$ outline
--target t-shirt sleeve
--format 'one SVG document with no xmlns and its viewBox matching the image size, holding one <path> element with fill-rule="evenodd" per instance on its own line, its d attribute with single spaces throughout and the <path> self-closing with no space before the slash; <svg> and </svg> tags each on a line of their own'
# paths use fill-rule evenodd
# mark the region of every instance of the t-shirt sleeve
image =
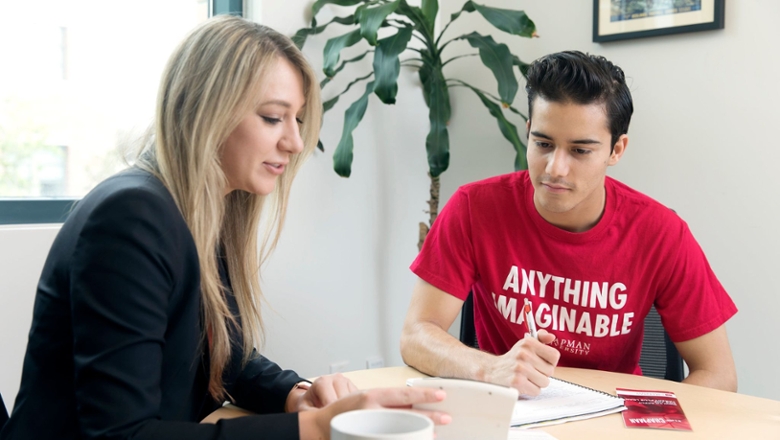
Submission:
<svg viewBox="0 0 780 440">
<path fill-rule="evenodd" d="M 410 267 L 413 272 L 422 279 L 441 290 L 450 294 L 460 299 L 465 300 L 478 276 L 476 268 L 472 238 L 470 216 L 470 203 L 469 196 L 461 187 L 450 199 L 440 213 L 426 238 L 421 251 Z"/>
<path fill-rule="evenodd" d="M 661 317 L 664 327 L 672 340 L 678 342 L 689 340 L 704 335 L 721 326 L 737 312 L 736 306 L 713 272 L 701 248 L 686 225 L 683 221 L 677 252 L 670 260 L 672 264 L 668 283 L 661 290 L 655 300 L 655 305 Z"/>
</svg>

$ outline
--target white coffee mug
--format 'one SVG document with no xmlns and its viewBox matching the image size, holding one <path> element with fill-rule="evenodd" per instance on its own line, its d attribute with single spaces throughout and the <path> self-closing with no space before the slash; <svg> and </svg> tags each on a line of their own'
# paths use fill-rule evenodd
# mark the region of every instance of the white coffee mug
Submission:
<svg viewBox="0 0 780 440">
<path fill-rule="evenodd" d="M 434 433 L 434 424 L 429 418 L 409 411 L 385 409 L 375 410 L 356 410 L 343 413 L 331 419 L 331 440 L 432 440 Z"/>
</svg>

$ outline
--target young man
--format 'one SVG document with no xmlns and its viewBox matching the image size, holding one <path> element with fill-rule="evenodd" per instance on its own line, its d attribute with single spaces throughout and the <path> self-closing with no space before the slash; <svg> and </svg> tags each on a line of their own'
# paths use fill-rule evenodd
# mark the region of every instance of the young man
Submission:
<svg viewBox="0 0 780 440">
<path fill-rule="evenodd" d="M 431 375 L 468 378 L 512 386 L 527 395 L 537 395 L 548 383 L 556 365 L 641 374 L 639 364 L 644 318 L 654 304 L 668 333 L 691 370 L 684 382 L 736 391 L 736 372 L 724 324 L 737 309 L 715 276 L 687 226 L 671 209 L 605 175 L 608 167 L 618 164 L 628 145 L 627 129 L 634 109 L 623 71 L 602 57 L 575 52 L 562 52 L 535 60 L 528 72 L 528 171 L 499 176 L 463 186 L 453 195 L 436 221 L 411 269 L 419 276 L 402 334 L 401 349 L 405 363 Z M 447 333 L 469 292 L 473 292 L 476 331 L 481 351 L 468 348 Z M 539 339 L 528 337 L 522 308 L 525 300 L 531 301 Z"/>
</svg>

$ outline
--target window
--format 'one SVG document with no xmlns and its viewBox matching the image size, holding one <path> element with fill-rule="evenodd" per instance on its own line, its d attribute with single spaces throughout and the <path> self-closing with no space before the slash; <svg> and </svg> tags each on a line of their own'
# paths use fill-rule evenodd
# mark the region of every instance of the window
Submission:
<svg viewBox="0 0 780 440">
<path fill-rule="evenodd" d="M 241 1 L 230 0 L 37 0 L 32 11 L 30 2 L 7 2 L 0 17 L 0 57 L 3 67 L 0 71 L 0 224 L 61 222 L 74 201 L 81 197 L 99 182 L 125 166 L 123 157 L 130 154 L 152 121 L 159 79 L 168 57 L 175 47 L 194 26 L 208 17 L 210 7 L 219 12 L 241 13 Z"/>
</svg>

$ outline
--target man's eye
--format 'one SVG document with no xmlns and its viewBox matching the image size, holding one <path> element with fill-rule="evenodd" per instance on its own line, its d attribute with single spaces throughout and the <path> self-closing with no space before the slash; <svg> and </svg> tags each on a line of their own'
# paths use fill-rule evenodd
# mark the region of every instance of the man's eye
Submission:
<svg viewBox="0 0 780 440">
<path fill-rule="evenodd" d="M 546 142 L 536 142 L 537 147 L 542 148 L 550 148 L 551 146 L 551 144 Z"/>
<path fill-rule="evenodd" d="M 591 152 L 591 150 L 583 149 L 574 149 L 575 153 L 582 155 L 583 155 L 587 154 Z"/>
<path fill-rule="evenodd" d="M 261 116 L 263 120 L 264 120 L 268 123 L 273 125 L 277 124 L 281 122 L 281 119 L 277 118 L 274 118 L 265 116 Z"/>
</svg>

